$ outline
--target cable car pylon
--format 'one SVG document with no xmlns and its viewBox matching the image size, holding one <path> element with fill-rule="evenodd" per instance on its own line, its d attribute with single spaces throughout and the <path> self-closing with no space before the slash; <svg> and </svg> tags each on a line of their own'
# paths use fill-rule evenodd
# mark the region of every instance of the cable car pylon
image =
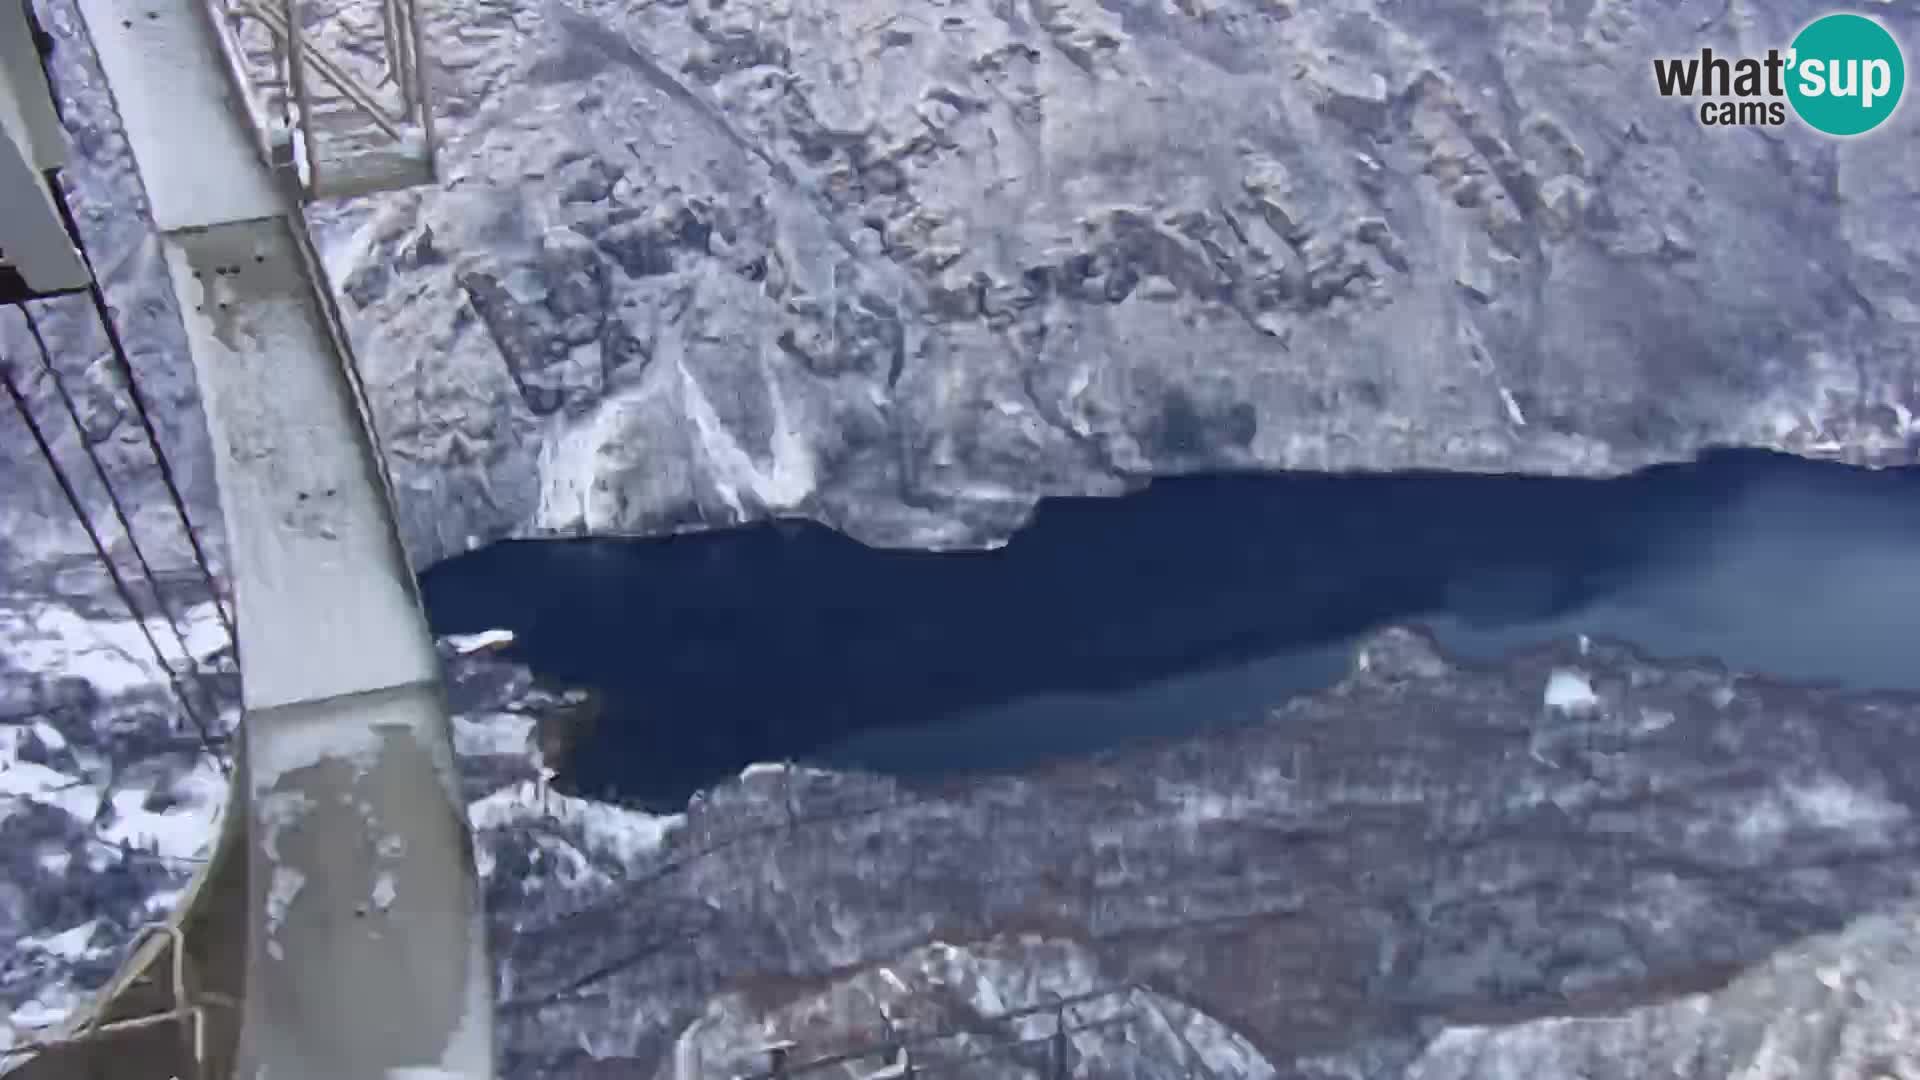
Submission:
<svg viewBox="0 0 1920 1080">
<path fill-rule="evenodd" d="M 78 0 L 146 191 L 181 312 L 208 426 L 228 543 L 244 714 L 231 793 L 214 853 L 166 927 L 141 936 L 118 976 L 64 1028 L 10 1070 L 22 1080 L 130 1080 L 190 1076 L 216 1080 L 370 1080 L 493 1077 L 491 975 L 472 847 L 457 779 L 439 663 L 399 536 L 388 480 L 346 335 L 305 221 L 304 201 L 431 181 L 435 145 L 413 0 L 380 0 L 387 69 L 375 90 L 361 79 L 362 52 L 330 59 L 294 0 Z M 32 49 L 0 51 L 0 93 L 47 86 Z M 72 288 L 71 267 L 58 245 L 37 239 L 28 283 Z M 7 206 L 37 206 L 42 176 L 0 175 Z M 38 154 L 45 124 L 31 131 Z"/>
</svg>

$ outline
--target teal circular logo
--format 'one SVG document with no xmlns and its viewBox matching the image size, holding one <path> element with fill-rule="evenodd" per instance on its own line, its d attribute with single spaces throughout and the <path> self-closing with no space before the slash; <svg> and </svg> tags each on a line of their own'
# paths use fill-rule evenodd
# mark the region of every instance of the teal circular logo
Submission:
<svg viewBox="0 0 1920 1080">
<path fill-rule="evenodd" d="M 1793 40 L 1788 59 L 1790 71 L 1787 93 L 1795 112 L 1810 126 L 1831 136 L 1853 136 L 1875 129 L 1893 114 L 1904 89 L 1904 59 L 1894 37 L 1874 19 L 1856 14 L 1830 14 L 1807 25 Z"/>
</svg>

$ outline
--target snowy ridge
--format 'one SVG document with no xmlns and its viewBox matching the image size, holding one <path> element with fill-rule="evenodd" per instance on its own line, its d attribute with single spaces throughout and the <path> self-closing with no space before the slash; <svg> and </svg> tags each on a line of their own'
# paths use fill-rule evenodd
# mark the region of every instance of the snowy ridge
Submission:
<svg viewBox="0 0 1920 1080">
<path fill-rule="evenodd" d="M 557 793 L 530 779 L 485 796 L 469 805 L 469 818 L 475 830 L 481 873 L 488 877 L 497 863 L 493 848 L 500 834 L 516 835 L 530 825 L 540 825 L 544 838 L 563 838 L 574 854 L 591 865 L 623 870 L 637 866 L 643 859 L 658 852 L 669 835 L 684 825 L 685 815 L 656 815 Z"/>
<path fill-rule="evenodd" d="M 1104 967 L 1095 952 L 1077 942 L 1024 933 L 959 947 L 938 941 L 812 988 L 768 1012 L 743 993 L 719 995 L 681 1034 L 655 1080 L 701 1080 L 706 1076 L 746 1074 L 766 1065 L 756 1046 L 791 1041 L 793 1060 L 800 1062 L 881 1044 L 886 1036 L 877 1018 L 888 1015 L 902 1037 L 916 1042 L 915 1065 L 940 1075 L 981 1080 L 1041 1080 L 1050 1075 L 1046 1042 L 1057 1031 L 1051 1001 L 1071 1001 L 1064 1013 L 1071 1075 L 1150 1080 L 1171 1076 L 1233 1077 L 1237 1080 L 1272 1080 L 1278 1070 L 1244 1037 L 1205 1013 L 1126 981 Z M 883 1060 L 877 1052 L 864 1064 L 869 1071 Z"/>
<path fill-rule="evenodd" d="M 187 773 L 154 784 L 121 787 L 109 795 L 99 821 L 98 834 L 107 842 L 158 854 L 162 858 L 185 861 L 204 858 L 217 833 L 227 796 L 228 782 L 212 763 L 201 757 Z"/>
<path fill-rule="evenodd" d="M 512 644 L 516 638 L 511 630 L 495 629 L 472 634 L 458 635 L 449 635 L 444 638 L 445 643 L 461 656 L 484 651 L 500 649 Z"/>
<path fill-rule="evenodd" d="M 0 609 L 0 855 L 0 1044 L 7 1047 L 59 1022 L 116 968 L 135 929 L 169 916 L 215 837 L 226 806 L 227 781 L 182 716 L 138 624 L 127 618 L 90 618 L 57 603 L 35 602 Z M 180 625 L 205 689 L 224 705 L 215 729 L 230 730 L 240 719 L 225 690 L 225 635 L 211 603 L 187 611 Z M 524 752 L 528 717 L 500 714 L 460 718 L 455 727 L 478 741 L 462 753 Z M 147 626 L 171 661 L 184 668 L 171 632 L 160 619 Z M 484 657 L 511 637 L 493 633 L 460 644 Z"/>
<path fill-rule="evenodd" d="M 16 607 L 0 605 L 0 641 L 6 644 L 8 663 L 21 670 L 84 680 L 98 693 L 107 697 L 166 689 L 165 677 L 142 633 L 142 624 L 130 618 L 90 619 L 63 603 L 39 602 Z M 201 604 L 183 613 L 177 624 L 194 663 L 206 663 L 227 647 L 226 633 L 212 604 Z M 153 616 L 144 620 L 145 630 L 177 666 L 180 661 L 178 646 L 165 619 Z"/>
<path fill-rule="evenodd" d="M 531 716 L 517 714 L 498 713 L 477 717 L 456 715 L 453 720 L 455 754 L 461 757 L 523 755 L 527 753 L 535 723 Z"/>
<path fill-rule="evenodd" d="M 1588 712 L 1600 706 L 1600 700 L 1585 674 L 1571 669 L 1556 669 L 1550 675 L 1543 694 L 1543 701 L 1546 708 L 1571 713 Z"/>
<path fill-rule="evenodd" d="M 91 619 L 58 604 L 35 603 L 0 610 L 0 894 L 0 1045 L 10 1045 L 64 1019 L 75 1004 L 111 974 L 133 931 L 166 915 L 215 835 L 228 783 L 181 715 L 138 624 L 130 619 Z M 237 722 L 237 710 L 226 704 L 217 667 L 226 639 L 211 604 L 187 612 L 181 626 L 193 664 L 206 675 L 196 686 L 221 707 L 213 725 L 221 731 Z M 170 630 L 157 618 L 147 627 L 176 664 L 182 662 Z"/>
<path fill-rule="evenodd" d="M 57 1024 L 113 971 L 137 927 L 167 917 L 217 834 L 228 783 L 185 725 L 138 626 L 128 619 L 90 619 L 56 604 L 35 604 L 0 611 L 0 776 L 0 987 L 0 1048 Z M 490 874 L 502 849 L 542 864 L 522 885 L 603 886 L 658 849 L 682 818 L 656 816 L 544 791 L 529 735 L 548 696 L 532 689 L 525 669 L 495 658 L 513 634 L 492 631 L 442 640 L 451 682 L 476 677 L 484 687 L 453 719 L 456 747 L 467 780 L 482 787 L 470 806 L 480 867 Z M 211 605 L 200 605 L 182 624 L 192 655 L 203 666 L 220 660 L 225 638 Z M 173 642 L 163 623 L 150 626 L 164 649 Z M 224 731 L 239 721 L 237 709 L 228 708 L 219 721 Z M 294 881 L 275 883 L 290 894 Z"/>
<path fill-rule="evenodd" d="M 1339 688 L 1286 703 L 1260 728 L 911 797 L 881 778 L 759 763 L 677 815 L 649 814 L 554 792 L 542 785 L 528 734 L 563 694 L 534 689 L 524 667 L 443 642 L 479 863 L 496 936 L 496 998 L 512 1076 L 707 1078 L 773 1037 L 793 1038 L 800 1059 L 873 1044 L 882 1006 L 911 1035 L 938 1035 L 918 1059 L 949 1076 L 1004 1080 L 1047 1076 L 1045 1050 L 1017 1045 L 1052 1032 L 1052 1014 L 995 1018 L 1061 996 L 1097 993 L 1072 1013 L 1072 1076 L 1156 1080 L 1178 1075 L 1450 1080 L 1504 1069 L 1545 1079 L 1650 1075 L 1706 1039 L 1741 1063 L 1746 1037 L 1788 1038 L 1761 1022 L 1797 1009 L 1857 1022 L 1874 1054 L 1910 1044 L 1920 993 L 1912 918 L 1868 917 L 1809 978 L 1764 959 L 1800 948 L 1775 929 L 1810 911 L 1840 921 L 1909 894 L 1914 872 L 1912 705 L 1739 680 L 1719 669 L 1647 662 L 1607 643 L 1574 642 L 1512 659 L 1500 675 L 1454 668 L 1419 634 L 1388 630 L 1363 643 L 1368 658 Z M 104 696 L 85 681 L 19 673 L 0 662 L 0 696 L 19 705 L 0 726 L 0 781 L 19 790 L 0 815 L 0 1035 L 10 1041 L 59 1018 L 110 973 L 133 927 L 166 914 L 217 817 L 221 781 L 176 732 L 157 687 Z M 1546 1020 L 1579 993 L 1627 1003 L 1728 957 L 1749 969 L 1741 983 L 1674 1008 L 1617 1013 L 1660 1037 L 1610 1043 L 1627 1022 Z M 1828 987 L 1854 955 L 1885 958 L 1863 1006 Z M 1444 1024 L 1414 1035 L 1379 1023 L 1381 992 Z M 1449 1018 L 1497 991 L 1511 1018 L 1468 1029 Z M 1859 730 L 1887 741 L 1883 753 L 1857 754 Z M 1363 875 L 1341 861 L 1353 850 L 1369 851 Z M 1729 781 L 1728 754 L 1757 764 Z M 1725 916 L 1758 904 L 1751 924 Z"/>
</svg>

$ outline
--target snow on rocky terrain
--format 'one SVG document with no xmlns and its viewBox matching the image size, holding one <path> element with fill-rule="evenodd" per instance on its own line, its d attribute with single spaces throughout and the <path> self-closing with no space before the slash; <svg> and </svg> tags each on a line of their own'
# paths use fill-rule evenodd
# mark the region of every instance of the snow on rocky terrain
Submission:
<svg viewBox="0 0 1920 1080">
<path fill-rule="evenodd" d="M 210 844 L 226 797 L 226 776 L 183 717 L 139 630 L 130 619 L 83 618 L 64 605 L 44 603 L 0 608 L 0 844 L 0 954 L 0 1041 L 10 1046 L 21 1033 L 59 1021 L 79 994 L 107 979 L 119 962 L 120 951 L 141 924 L 163 919 Z M 186 641 L 207 674 L 195 685 L 211 695 L 215 736 L 231 730 L 238 717 L 224 638 L 210 605 L 201 605 L 183 620 Z M 150 632 L 168 633 L 158 619 Z"/>
<path fill-rule="evenodd" d="M 1449 1029 L 1429 1043 L 1406 1073 L 1406 1080 L 1530 1080 L 1537 1077 L 1580 1077 L 1586 1080 L 1621 1080 L 1650 1076 L 1822 1077 L 1831 1080 L 1900 1080 L 1920 1072 L 1920 910 L 1909 905 L 1891 912 L 1863 917 L 1836 934 L 1821 935 L 1781 951 L 1716 992 L 1689 994 L 1616 1013 L 1538 1020 L 1511 1026 L 1470 1025 Z"/>
<path fill-rule="evenodd" d="M 507 535 L 674 531 L 791 512 L 884 544 L 970 545 L 1001 541 L 1044 493 L 1117 491 L 1147 475 L 1227 466 L 1611 472 L 1731 443 L 1885 464 L 1914 460 L 1918 154 L 1910 108 L 1880 138 L 1708 137 L 1646 85 L 1645 58 L 1704 32 L 1765 48 L 1815 12 L 1797 3 L 1418 5 L 954 0 L 917 11 L 862 0 L 492 0 L 437 8 L 430 36 L 448 137 L 443 187 L 320 210 L 323 235 L 366 364 L 416 564 Z M 926 1051 L 968 1076 L 1043 1075 L 1029 1047 L 1052 1021 L 994 1015 L 1112 986 L 1117 1025 L 1073 1038 L 1075 1076 L 1894 1078 L 1914 1074 L 1920 703 L 1782 684 L 1572 642 L 1488 668 L 1449 663 L 1414 634 L 1384 632 L 1342 685 L 1284 705 L 1261 727 L 1001 778 L 912 790 L 874 776 L 759 767 L 666 818 L 553 793 L 530 739 L 552 697 L 484 641 L 447 647 L 457 733 L 492 914 L 504 1075 L 685 1078 L 783 1037 L 801 1058 L 879 1039 L 883 1004 Z M 164 915 L 207 839 L 224 790 L 18 424 L 0 425 L 0 954 L 0 1040 L 25 1039 L 109 975 L 134 928 Z M 46 0 L 80 220 L 216 571 L 222 539 L 198 403 L 137 182 L 69 0 Z M 93 509 L 104 505 L 77 453 L 94 447 L 127 500 L 231 726 L 232 674 L 129 402 L 81 303 L 38 308 L 80 421 L 69 425 L 17 316 L 0 313 L 0 342 Z M 1912 6 L 1880 5 L 1898 35 L 1920 41 Z"/>
<path fill-rule="evenodd" d="M 1703 132 L 1691 108 L 1656 96 L 1647 60 L 1711 32 L 1748 48 L 1781 43 L 1821 9 L 1796 0 L 1660 5 L 1290 3 L 1283 0 L 963 0 L 904 6 L 889 0 L 482 0 L 434 27 L 449 135 L 443 185 L 352 208 L 329 233 L 405 499 L 407 544 L 422 564 L 504 534 L 649 533 L 803 514 L 880 545 L 967 546 L 1001 542 L 1043 494 L 1112 493 L 1149 475 L 1225 467 L 1613 473 L 1722 445 L 1762 446 L 1878 464 L 1914 461 L 1920 394 L 1911 366 L 1920 237 L 1908 214 L 1920 172 L 1914 115 L 1866 140 L 1822 140 L 1800 131 Z M 1880 5 L 1895 33 L 1920 38 L 1910 7 Z"/>
<path fill-rule="evenodd" d="M 1067 1035 L 1063 1055 L 1073 1074 L 1129 1080 L 1198 1075 L 1267 1080 L 1279 1074 L 1251 1043 L 1197 1009 L 1144 987 L 1119 982 L 1093 951 L 1073 941 L 1023 933 L 962 948 L 939 942 L 913 949 L 885 964 L 864 968 L 769 1006 L 753 988 L 719 996 L 674 1040 L 670 1061 L 653 1074 L 661 1080 L 682 1080 L 746 1074 L 766 1067 L 765 1055 L 754 1052 L 775 1032 L 788 1042 L 800 1037 L 810 1054 L 863 1052 L 875 1041 L 871 1022 L 858 1024 L 860 1016 L 887 1016 L 918 1067 L 938 1076 L 1052 1080 L 1056 1032 Z M 877 1056 L 869 1052 L 844 1067 L 818 1074 L 836 1078 L 861 1076 L 871 1069 Z"/>
<path fill-rule="evenodd" d="M 967 1033 L 926 1047 L 925 1060 L 961 1059 L 1030 1033 L 986 1018 L 988 999 L 1015 1008 L 1099 984 L 1194 1011 L 1181 1025 L 1217 1077 L 1581 1076 L 1585 1063 L 1613 1055 L 1623 1076 L 1875 1076 L 1870 1048 L 1899 1046 L 1920 1008 L 1913 897 L 1920 873 L 1920 702 L 1774 684 L 1702 664 L 1655 664 L 1607 641 L 1568 641 L 1489 669 L 1451 663 L 1420 635 L 1392 630 L 1370 638 L 1343 684 L 1279 706 L 1262 726 L 989 779 L 913 788 L 859 775 L 761 767 L 704 795 L 609 887 L 589 872 L 562 881 L 528 856 L 529 891 L 497 852 L 489 895 L 502 926 L 501 1039 L 513 1075 L 724 1075 L 756 1045 L 791 1039 L 801 1060 L 879 1038 L 882 1003 L 932 1030 Z M 1075 1042 L 1076 1076 L 1185 1076 L 1189 1057 L 1163 1055 L 1142 1019 L 1118 1059 L 1094 1036 Z M 1878 974 L 1824 994 L 1804 986 L 1809 954 L 1838 958 L 1871 939 L 1879 955 L 1849 962 Z M 1010 1048 L 959 1068 L 964 1075 L 1023 1075 Z M 1800 1028 L 1766 1009 L 1792 1000 Z M 1619 1032 L 1636 1023 L 1647 1038 L 1622 1044 Z"/>
<path fill-rule="evenodd" d="M 1907 211 L 1920 184 L 1920 113 L 1902 111 L 1871 138 L 1829 141 L 1800 130 L 1703 132 L 1690 108 L 1655 95 L 1647 60 L 1683 42 L 1776 46 L 1821 9 L 1802 0 L 1597 6 L 1529 0 L 1406 6 L 1266 0 L 960 0 L 907 8 L 881 0 L 487 0 L 425 7 L 445 144 L 440 185 L 316 211 L 400 490 L 405 541 L 418 567 L 502 535 L 650 534 L 783 514 L 811 516 L 875 544 L 975 546 L 1003 541 L 1043 494 L 1116 492 L 1150 475 L 1228 467 L 1613 473 L 1727 444 L 1886 464 L 1914 461 L 1920 396 L 1911 362 L 1920 238 Z M 211 480 L 181 333 L 129 163 L 69 0 L 40 0 L 58 42 L 55 70 L 80 155 L 68 182 L 191 499 L 211 525 Z M 152 489 L 94 332 L 66 304 L 50 329 L 84 399 L 87 427 Z M 56 495 L 30 475 L 27 499 L 1 509 L 9 542 L 42 549 Z M 1898 3 L 1874 9 L 1905 40 L 1920 40 L 1915 12 Z M 25 354 L 17 321 L 0 317 L 0 348 Z"/>
<path fill-rule="evenodd" d="M 910 787 L 874 776 L 759 765 L 664 817 L 551 791 L 528 736 L 555 694 L 493 648 L 445 644 L 450 695 L 494 937 L 503 1076 L 705 1078 L 754 1067 L 756 1046 L 792 1040 L 797 1061 L 857 1051 L 838 1078 L 878 1064 L 888 1021 L 921 1063 L 968 1077 L 1047 1076 L 1055 999 L 1067 999 L 1071 1075 L 1110 1077 L 1804 1076 L 1899 1077 L 1919 1010 L 1920 702 L 1779 685 L 1699 664 L 1654 664 L 1606 641 L 1569 641 L 1489 669 L 1450 663 L 1422 635 L 1387 630 L 1366 641 L 1344 683 L 1277 707 L 1264 725 L 997 777 Z M 157 686 L 102 693 L 86 680 L 9 671 L 7 758 L 22 796 L 1 821 L 10 871 L 0 885 L 9 948 L 0 988 L 13 1034 L 55 1018 L 111 971 L 132 927 L 163 913 L 210 829 L 220 778 L 170 722 Z M 76 640 L 39 646 L 83 655 L 98 647 Z"/>
</svg>

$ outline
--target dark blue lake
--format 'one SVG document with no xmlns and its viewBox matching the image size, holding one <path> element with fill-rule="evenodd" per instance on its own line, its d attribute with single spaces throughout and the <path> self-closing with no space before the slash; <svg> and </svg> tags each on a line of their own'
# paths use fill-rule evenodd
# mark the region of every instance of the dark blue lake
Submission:
<svg viewBox="0 0 1920 1080">
<path fill-rule="evenodd" d="M 1429 625 L 1452 651 L 1483 658 L 1576 632 L 1625 639 L 1658 656 L 1705 656 L 1784 679 L 1920 690 L 1920 469 L 1873 472 L 1743 451 L 1609 480 L 1443 474 L 1202 476 L 1159 481 L 1132 497 L 1044 502 L 1031 526 L 997 551 L 953 553 L 874 550 L 813 524 L 787 523 L 657 539 L 508 542 L 434 566 L 422 579 L 435 631 L 514 630 L 514 654 L 549 679 L 599 688 L 608 713 L 565 779 L 578 789 L 667 806 L 751 762 L 792 758 L 920 775 L 1012 767 L 1047 757 L 1256 720 L 1289 695 L 1325 685 L 1346 670 L 1352 637 L 1387 622 Z"/>
</svg>

